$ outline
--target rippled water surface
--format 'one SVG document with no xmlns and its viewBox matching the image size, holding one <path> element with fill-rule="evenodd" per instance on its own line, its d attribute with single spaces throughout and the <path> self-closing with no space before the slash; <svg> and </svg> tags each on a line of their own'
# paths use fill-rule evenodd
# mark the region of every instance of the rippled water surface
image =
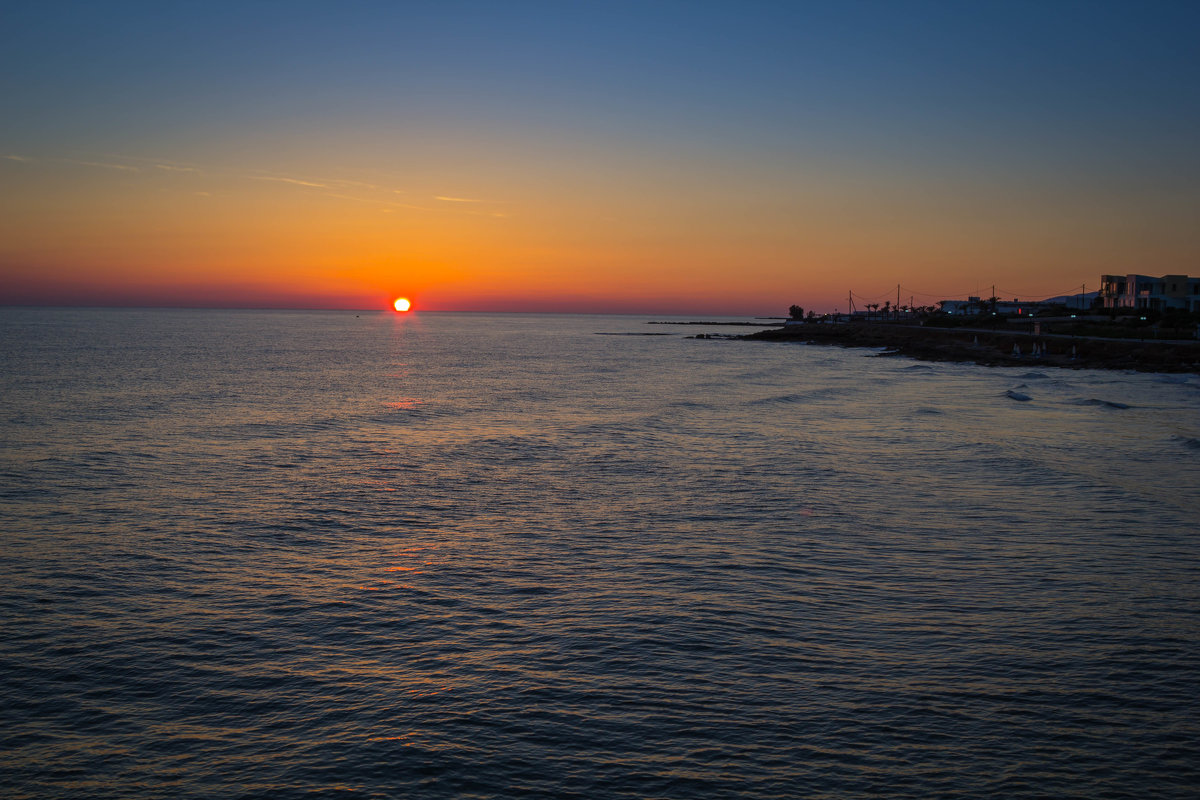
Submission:
<svg viewBox="0 0 1200 800">
<path fill-rule="evenodd" d="M 993 369 L 875 357 L 872 351 L 686 338 L 705 327 L 646 326 L 646 318 L 498 315 L 0 309 L 0 793 L 7 797 L 406 797 L 519 798 L 1194 797 L 1200 781 L 1200 378 L 1039 368 Z"/>
</svg>

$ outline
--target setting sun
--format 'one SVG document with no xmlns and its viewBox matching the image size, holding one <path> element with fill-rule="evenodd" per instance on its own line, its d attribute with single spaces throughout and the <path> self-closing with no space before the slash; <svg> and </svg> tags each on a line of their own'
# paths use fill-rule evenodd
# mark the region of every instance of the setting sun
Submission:
<svg viewBox="0 0 1200 800">
<path fill-rule="evenodd" d="M 399 312 L 406 312 L 410 310 L 411 306 L 410 301 L 406 298 L 401 297 L 396 299 L 393 304 L 394 309 Z"/>
</svg>

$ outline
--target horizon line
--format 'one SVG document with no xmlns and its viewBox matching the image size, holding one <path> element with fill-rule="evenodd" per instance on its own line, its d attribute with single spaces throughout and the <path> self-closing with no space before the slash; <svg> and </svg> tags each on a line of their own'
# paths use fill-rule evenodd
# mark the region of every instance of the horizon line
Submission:
<svg viewBox="0 0 1200 800">
<path fill-rule="evenodd" d="M 703 312 L 657 311 L 592 311 L 542 310 L 444 309 L 426 309 L 414 308 L 405 312 L 398 312 L 388 307 L 353 308 L 310 306 L 220 306 L 190 305 L 143 305 L 0 303 L 0 309 L 34 309 L 57 310 L 77 309 L 84 310 L 144 310 L 189 311 L 319 311 L 357 313 L 377 313 L 400 316 L 422 313 L 439 314 L 529 314 L 619 316 L 646 316 L 655 315 L 688 316 L 696 314 L 736 317 L 749 317 L 765 319 L 787 319 L 785 314 L 733 313 L 714 311 Z"/>
</svg>

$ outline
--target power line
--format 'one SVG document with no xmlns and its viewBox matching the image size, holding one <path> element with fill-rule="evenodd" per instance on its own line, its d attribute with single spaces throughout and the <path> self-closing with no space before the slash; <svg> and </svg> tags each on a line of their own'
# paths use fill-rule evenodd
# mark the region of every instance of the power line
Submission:
<svg viewBox="0 0 1200 800">
<path fill-rule="evenodd" d="M 1081 287 L 1073 287 L 1071 290 L 1042 295 L 1031 294 L 1029 293 L 1011 292 L 1010 290 L 1002 289 L 998 290 L 1001 294 L 1010 295 L 1015 298 L 1022 296 L 1033 299 L 1044 299 L 1053 297 L 1079 295 L 1082 292 L 1078 291 Z"/>
<path fill-rule="evenodd" d="M 1080 286 L 1064 291 L 1041 295 L 1011 291 L 1003 288 L 993 288 L 993 294 L 998 297 L 1003 296 L 1019 297 L 1025 296 L 1029 302 L 1054 297 L 1062 297 L 1077 296 L 1083 293 Z M 900 289 L 909 295 L 942 299 L 975 296 L 977 291 L 966 290 L 962 291 L 933 293 L 920 291 L 900 285 Z M 873 295 L 866 295 L 850 290 L 850 299 L 865 302 L 873 302 L 879 300 L 890 299 L 893 295 L 893 290 L 889 290 Z"/>
<path fill-rule="evenodd" d="M 969 291 L 947 293 L 928 293 L 922 292 L 906 287 L 902 287 L 904 291 L 905 291 L 912 295 L 918 295 L 926 297 L 933 297 L 944 298 L 960 296 L 971 296 L 973 292 Z"/>
<path fill-rule="evenodd" d="M 877 295 L 869 296 L 864 295 L 851 291 L 851 294 L 859 300 L 865 300 L 874 301 L 874 300 L 887 298 L 892 295 L 892 291 L 888 290 Z"/>
</svg>

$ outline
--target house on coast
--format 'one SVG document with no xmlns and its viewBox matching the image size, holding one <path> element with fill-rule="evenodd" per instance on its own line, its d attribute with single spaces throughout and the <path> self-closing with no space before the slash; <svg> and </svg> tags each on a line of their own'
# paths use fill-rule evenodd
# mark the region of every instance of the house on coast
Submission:
<svg viewBox="0 0 1200 800">
<path fill-rule="evenodd" d="M 1105 309 L 1132 309 L 1161 311 L 1171 309 L 1177 309 L 1192 312 L 1200 312 L 1200 278 L 1183 275 L 1167 275 L 1159 277 L 1136 274 L 1123 275 L 1102 275 L 1100 295 Z"/>
<path fill-rule="evenodd" d="M 994 301 L 972 296 L 965 300 L 944 300 L 939 302 L 939 306 L 945 313 L 957 316 L 970 316 L 995 313 L 1000 315 L 1023 316 L 1030 316 L 1043 309 L 1051 308 L 1052 304 L 1044 302 L 1023 302 L 1017 299 L 1010 301 L 995 299 Z"/>
</svg>

